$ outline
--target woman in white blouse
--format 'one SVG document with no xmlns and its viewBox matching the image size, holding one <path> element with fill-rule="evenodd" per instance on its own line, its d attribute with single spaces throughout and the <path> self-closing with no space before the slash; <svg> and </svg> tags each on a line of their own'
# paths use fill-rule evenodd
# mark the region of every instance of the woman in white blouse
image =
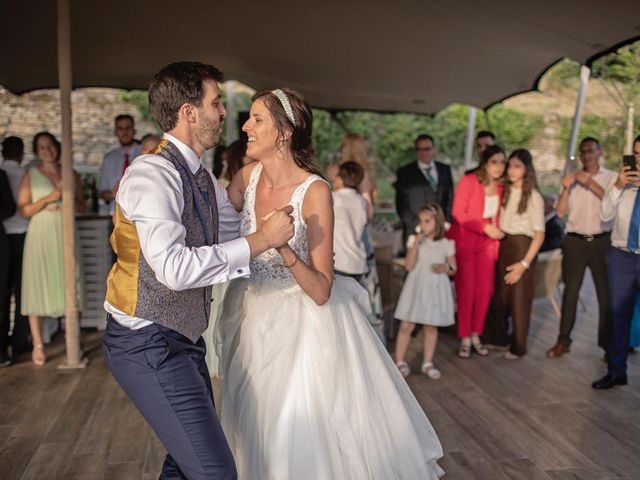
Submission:
<svg viewBox="0 0 640 480">
<path fill-rule="evenodd" d="M 502 198 L 502 210 L 500 214 L 500 228 L 506 235 L 501 239 L 496 274 L 496 284 L 485 331 L 485 342 L 510 346 L 503 357 L 512 361 L 527 353 L 527 340 L 534 290 L 533 268 L 537 254 L 544 240 L 545 223 L 544 218 L 544 201 L 537 188 L 537 182 L 531 154 L 527 149 L 517 149 L 510 155 L 507 168 L 507 180 Z M 506 327 L 509 315 L 512 321 L 512 334 L 510 339 L 507 335 Z M 486 339 L 487 334 L 492 340 Z"/>
</svg>

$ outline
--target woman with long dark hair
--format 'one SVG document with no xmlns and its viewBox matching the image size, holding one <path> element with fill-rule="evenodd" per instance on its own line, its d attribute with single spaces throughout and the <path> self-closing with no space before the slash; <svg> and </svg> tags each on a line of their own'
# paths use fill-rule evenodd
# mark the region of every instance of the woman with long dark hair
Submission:
<svg viewBox="0 0 640 480">
<path fill-rule="evenodd" d="M 496 275 L 495 289 L 483 339 L 489 343 L 503 346 L 510 345 L 504 355 L 505 359 L 514 360 L 527 353 L 527 341 L 534 289 L 534 275 L 533 271 L 537 254 L 544 240 L 545 223 L 544 218 L 544 200 L 538 189 L 532 157 L 527 149 L 517 149 L 510 155 L 507 168 L 507 178 L 502 199 L 502 210 L 500 216 L 500 226 L 505 235 L 500 244 Z M 510 316 L 512 323 L 512 334 L 510 339 L 507 333 L 507 323 Z"/>
<path fill-rule="evenodd" d="M 502 179 L 505 169 L 506 157 L 503 149 L 495 144 L 484 149 L 479 166 L 473 171 L 462 177 L 455 192 L 452 211 L 452 226 L 448 236 L 456 241 L 456 257 L 458 268 L 455 279 L 458 307 L 458 335 L 462 341 L 457 356 L 467 359 L 471 356 L 472 351 L 481 357 L 490 354 L 481 342 L 480 337 L 483 332 L 485 318 L 493 292 L 495 265 L 500 240 L 504 235 L 499 226 L 499 212 L 503 188 Z"/>
<path fill-rule="evenodd" d="M 241 214 L 241 234 L 253 233 L 274 210 L 291 204 L 295 236 L 281 248 L 268 250 L 251 261 L 251 277 L 232 281 L 226 294 L 221 322 L 221 361 L 223 377 L 222 425 L 234 455 L 240 479 L 416 479 L 435 480 L 442 472 L 435 461 L 441 456 L 441 446 L 431 425 L 366 318 L 368 298 L 360 285 L 352 278 L 333 275 L 334 215 L 330 190 L 313 161 L 311 109 L 299 92 L 285 88 L 256 94 L 244 130 L 248 135 L 247 154 L 258 161 L 243 168 L 229 186 L 229 196 Z"/>
</svg>

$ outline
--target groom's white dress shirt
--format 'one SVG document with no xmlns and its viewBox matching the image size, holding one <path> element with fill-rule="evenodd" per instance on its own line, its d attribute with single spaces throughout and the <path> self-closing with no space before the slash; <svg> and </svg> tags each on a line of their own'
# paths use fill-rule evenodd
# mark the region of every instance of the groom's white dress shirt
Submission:
<svg viewBox="0 0 640 480">
<path fill-rule="evenodd" d="M 219 244 L 211 246 L 189 247 L 185 245 L 186 231 L 181 219 L 184 206 L 183 191 L 180 175 L 171 162 L 159 155 L 149 154 L 138 157 L 124 174 L 116 199 L 124 217 L 135 224 L 142 254 L 155 273 L 157 280 L 172 290 L 183 290 L 202 287 L 249 275 L 250 249 L 247 241 L 239 235 L 240 216 L 229 199 L 226 191 L 217 181 L 209 169 L 215 188 L 218 216 Z M 149 320 L 128 316 L 105 301 L 104 308 L 120 324 L 132 329 L 138 329 L 154 323 Z M 163 138 L 174 144 L 183 155 L 192 173 L 196 172 L 202 164 L 201 158 L 189 147 L 174 137 L 165 133 Z"/>
</svg>

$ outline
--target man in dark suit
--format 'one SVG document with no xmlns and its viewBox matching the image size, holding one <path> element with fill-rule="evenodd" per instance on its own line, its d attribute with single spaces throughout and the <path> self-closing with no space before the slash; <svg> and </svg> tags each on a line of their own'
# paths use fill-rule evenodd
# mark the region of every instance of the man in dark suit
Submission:
<svg viewBox="0 0 640 480">
<path fill-rule="evenodd" d="M 436 152 L 435 143 L 431 135 L 423 134 L 417 137 L 415 141 L 415 148 L 417 161 L 402 167 L 397 171 L 397 180 L 395 184 L 396 194 L 396 210 L 403 223 L 403 239 L 405 243 L 409 235 L 413 233 L 418 223 L 418 215 L 419 209 L 428 203 L 438 203 L 444 211 L 446 219 L 450 221 L 453 192 L 453 182 L 450 166 L 433 160 Z"/>
<path fill-rule="evenodd" d="M 8 281 L 9 259 L 9 242 L 2 222 L 14 215 L 16 211 L 16 205 L 12 194 L 8 177 L 4 170 L 0 169 L 0 328 L 4 322 L 8 322 L 9 318 L 3 318 L 5 310 L 4 306 L 6 285 Z M 7 354 L 3 347 L 0 351 L 0 367 L 6 367 L 11 363 Z"/>
</svg>

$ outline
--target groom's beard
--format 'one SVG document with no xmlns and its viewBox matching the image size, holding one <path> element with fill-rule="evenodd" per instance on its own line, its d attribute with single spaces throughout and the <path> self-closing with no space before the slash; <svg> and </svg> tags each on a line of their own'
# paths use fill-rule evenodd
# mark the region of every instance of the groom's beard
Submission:
<svg viewBox="0 0 640 480">
<path fill-rule="evenodd" d="M 198 142 L 203 146 L 205 150 L 211 149 L 219 144 L 222 131 L 221 127 L 222 119 L 218 121 L 210 120 L 203 116 L 201 117 L 201 121 L 196 127 L 194 134 Z"/>
</svg>

